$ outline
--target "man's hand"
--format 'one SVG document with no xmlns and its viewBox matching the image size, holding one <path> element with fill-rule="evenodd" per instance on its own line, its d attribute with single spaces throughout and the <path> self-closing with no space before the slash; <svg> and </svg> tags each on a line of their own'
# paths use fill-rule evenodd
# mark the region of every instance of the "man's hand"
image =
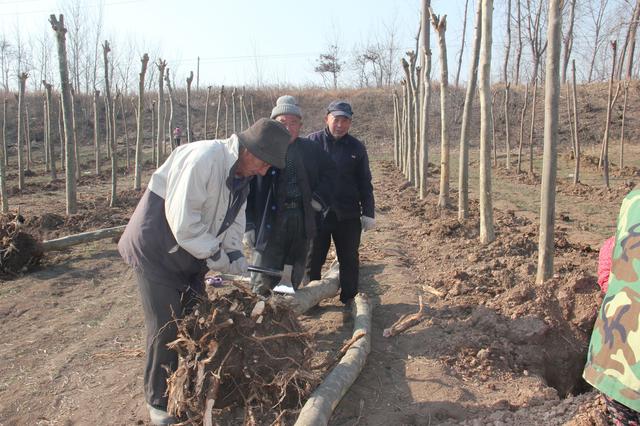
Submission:
<svg viewBox="0 0 640 426">
<path fill-rule="evenodd" d="M 211 270 L 222 273 L 229 273 L 230 269 L 230 260 L 228 255 L 224 251 L 220 249 L 220 250 L 210 257 L 206 259 L 207 267 Z"/>
<path fill-rule="evenodd" d="M 321 203 L 319 202 L 314 199 L 312 199 L 310 203 L 311 206 L 313 210 L 317 212 L 321 212 L 323 208 L 322 207 Z"/>
<path fill-rule="evenodd" d="M 245 275 L 248 271 L 248 264 L 244 256 L 241 251 L 237 250 L 228 253 L 228 257 L 231 261 L 228 272 L 234 275 Z"/>
<path fill-rule="evenodd" d="M 255 230 L 249 230 L 244 233 L 243 244 L 247 246 L 247 247 L 254 248 L 256 243 L 256 234 Z"/>
<path fill-rule="evenodd" d="M 362 231 L 364 232 L 375 229 L 376 223 L 375 219 L 367 216 L 361 216 Z"/>
</svg>

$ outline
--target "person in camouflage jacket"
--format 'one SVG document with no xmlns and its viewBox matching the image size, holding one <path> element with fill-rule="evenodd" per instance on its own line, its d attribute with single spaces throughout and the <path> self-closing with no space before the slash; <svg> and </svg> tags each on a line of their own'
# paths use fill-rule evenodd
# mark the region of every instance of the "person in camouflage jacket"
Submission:
<svg viewBox="0 0 640 426">
<path fill-rule="evenodd" d="M 618 219 L 615 243 L 613 250 L 612 265 L 607 291 L 604 298 L 592 332 L 586 364 L 583 374 L 584 379 L 598 390 L 603 393 L 612 424 L 637 424 L 640 407 L 640 190 L 633 190 L 623 200 Z"/>
</svg>

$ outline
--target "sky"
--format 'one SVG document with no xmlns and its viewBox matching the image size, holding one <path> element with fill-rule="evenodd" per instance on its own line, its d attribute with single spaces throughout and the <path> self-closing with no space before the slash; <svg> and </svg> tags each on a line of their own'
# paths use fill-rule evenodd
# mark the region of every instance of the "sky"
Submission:
<svg viewBox="0 0 640 426">
<path fill-rule="evenodd" d="M 415 48 L 415 35 L 419 23 L 420 0 L 345 0 L 341 2 L 300 0 L 13 0 L 0 0 L 0 31 L 9 38 L 18 28 L 23 40 L 40 36 L 46 31 L 53 33 L 48 22 L 49 15 L 62 13 L 71 1 L 79 3 L 88 16 L 98 16 L 100 9 L 103 14 L 103 38 L 109 40 L 114 51 L 131 43 L 137 49 L 136 70 L 140 55 L 146 51 L 154 61 L 159 56 L 165 59 L 177 78 L 185 78 L 192 71 L 197 74 L 197 58 L 200 57 L 200 85 L 246 85 L 269 84 L 304 86 L 324 84 L 322 78 L 313 71 L 318 57 L 336 40 L 346 58 L 355 46 L 385 36 L 388 28 L 394 28 L 401 51 Z M 434 13 L 448 15 L 447 38 L 451 75 L 461 42 L 464 0 L 431 0 Z M 467 41 L 472 31 L 473 4 L 471 0 L 468 20 Z M 437 55 L 437 43 L 432 32 L 432 48 Z"/>
</svg>

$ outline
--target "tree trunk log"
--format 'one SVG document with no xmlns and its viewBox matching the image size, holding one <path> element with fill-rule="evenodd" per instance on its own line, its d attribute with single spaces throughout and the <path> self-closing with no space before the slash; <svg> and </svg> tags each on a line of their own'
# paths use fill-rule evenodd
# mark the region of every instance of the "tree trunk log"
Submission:
<svg viewBox="0 0 640 426">
<path fill-rule="evenodd" d="M 300 426 L 314 426 L 327 425 L 333 411 L 340 401 L 357 378 L 363 368 L 371 348 L 371 306 L 366 294 L 359 293 L 355 298 L 352 310 L 354 325 L 353 337 L 365 334 L 353 344 L 339 362 L 306 402 L 301 411 L 295 425 Z"/>
<path fill-rule="evenodd" d="M 293 296 L 277 296 L 282 298 L 283 302 L 299 315 L 309 310 L 323 300 L 335 296 L 338 292 L 340 288 L 339 281 L 339 264 L 335 262 L 321 280 L 312 281 L 305 286 L 297 290 Z"/>
<path fill-rule="evenodd" d="M 51 240 L 47 240 L 42 243 L 44 252 L 48 251 L 61 250 L 76 245 L 107 238 L 118 237 L 124 232 L 126 225 L 122 225 L 116 227 L 108 228 L 76 234 Z"/>
</svg>

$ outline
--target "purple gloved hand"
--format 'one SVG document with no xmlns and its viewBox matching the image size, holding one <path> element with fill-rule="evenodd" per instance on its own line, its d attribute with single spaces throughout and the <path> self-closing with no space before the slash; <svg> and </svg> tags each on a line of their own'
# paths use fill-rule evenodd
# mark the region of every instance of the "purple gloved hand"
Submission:
<svg viewBox="0 0 640 426">
<path fill-rule="evenodd" d="M 210 276 L 205 278 L 205 284 L 208 285 L 218 288 L 223 286 L 223 279 L 219 276 Z"/>
</svg>

